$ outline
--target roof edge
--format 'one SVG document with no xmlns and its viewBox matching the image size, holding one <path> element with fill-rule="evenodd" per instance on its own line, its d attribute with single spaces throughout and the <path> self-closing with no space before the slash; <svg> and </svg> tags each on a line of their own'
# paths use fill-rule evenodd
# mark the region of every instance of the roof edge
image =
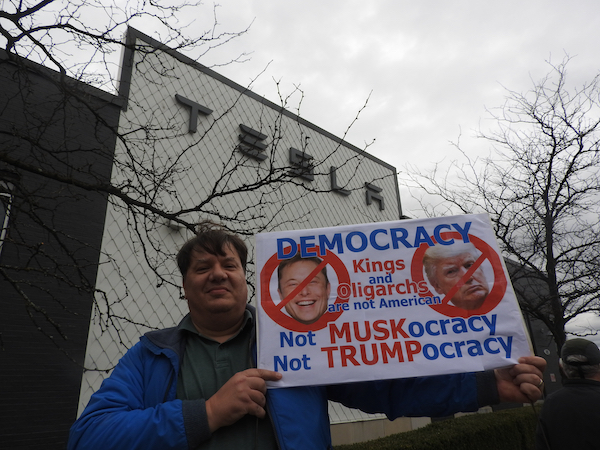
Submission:
<svg viewBox="0 0 600 450">
<path fill-rule="evenodd" d="M 28 70 L 57 84 L 64 83 L 70 84 L 80 90 L 85 94 L 95 97 L 105 102 L 114 104 L 121 107 L 121 97 L 71 77 L 56 70 L 30 60 L 13 53 L 10 53 L 0 48 L 0 61 L 22 66 Z"/>
</svg>

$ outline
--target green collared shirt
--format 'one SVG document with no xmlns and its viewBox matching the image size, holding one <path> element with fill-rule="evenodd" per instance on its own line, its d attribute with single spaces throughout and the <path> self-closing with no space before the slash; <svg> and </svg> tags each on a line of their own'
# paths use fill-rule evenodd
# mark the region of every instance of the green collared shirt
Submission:
<svg viewBox="0 0 600 450">
<path fill-rule="evenodd" d="M 252 329 L 254 325 L 250 312 L 246 310 L 243 324 L 238 333 L 225 342 L 220 343 L 198 333 L 188 315 L 182 323 L 181 328 L 186 331 L 186 347 L 177 384 L 177 398 L 182 400 L 201 399 L 208 399 L 213 395 L 235 374 L 254 366 L 252 362 L 251 345 Z M 198 449 L 240 450 L 249 449 L 272 450 L 277 448 L 272 426 L 269 418 L 259 419 L 252 415 L 247 415 L 233 424 L 216 430 L 210 439 L 198 447 Z"/>
</svg>

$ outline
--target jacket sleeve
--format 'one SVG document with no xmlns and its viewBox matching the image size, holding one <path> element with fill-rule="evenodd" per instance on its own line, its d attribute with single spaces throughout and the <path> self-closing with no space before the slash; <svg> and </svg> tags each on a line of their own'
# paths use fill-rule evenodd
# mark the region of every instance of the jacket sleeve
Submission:
<svg viewBox="0 0 600 450">
<path fill-rule="evenodd" d="M 377 381 L 328 386 L 327 390 L 329 399 L 343 404 L 352 408 L 356 408 L 368 413 L 384 413 L 391 420 L 400 417 L 441 417 L 460 412 L 475 411 L 482 406 L 498 403 L 498 395 L 493 372 L 489 372 L 454 374 L 438 376 Z"/>
<path fill-rule="evenodd" d="M 121 360 L 109 378 L 104 381 L 101 387 L 91 398 L 85 410 L 71 428 L 68 446 L 68 450 L 96 450 L 177 449 L 186 450 L 194 447 L 210 437 L 204 400 L 195 400 L 183 401 L 175 399 L 176 375 L 169 358 L 163 355 L 156 356 L 139 342 Z"/>
</svg>

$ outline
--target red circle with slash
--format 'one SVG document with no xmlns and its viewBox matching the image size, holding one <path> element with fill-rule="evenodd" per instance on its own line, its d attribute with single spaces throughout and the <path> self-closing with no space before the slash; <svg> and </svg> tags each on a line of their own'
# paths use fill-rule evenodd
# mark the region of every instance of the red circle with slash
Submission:
<svg viewBox="0 0 600 450">
<path fill-rule="evenodd" d="M 430 305 L 431 308 L 448 317 L 467 317 L 486 314 L 495 308 L 504 297 L 507 287 L 507 281 L 501 259 L 491 246 L 481 239 L 468 234 L 469 239 L 482 254 L 472 267 L 474 272 L 485 260 L 489 260 L 493 270 L 494 278 L 493 286 L 481 307 L 474 310 L 466 310 L 450 304 L 449 303 L 451 297 L 447 295 L 442 299 L 442 303 L 437 305 Z M 425 251 L 429 248 L 428 244 L 422 243 L 413 256 L 411 267 L 411 274 L 413 281 L 417 282 L 424 281 L 424 273 L 422 261 Z M 452 238 L 461 239 L 460 234 L 455 232 L 445 232 L 441 235 L 446 241 Z M 466 273 L 457 285 L 464 283 L 468 277 Z M 428 295 L 434 297 L 430 290 L 422 296 Z"/>
<path fill-rule="evenodd" d="M 265 312 L 272 320 L 286 329 L 298 332 L 315 331 L 325 328 L 329 322 L 334 321 L 339 318 L 343 311 L 341 307 L 332 312 L 329 311 L 331 305 L 328 306 L 328 310 L 315 322 L 311 324 L 304 324 L 299 322 L 282 311 L 286 303 L 285 299 L 276 305 L 272 297 L 270 287 L 270 282 L 275 271 L 282 260 L 277 259 L 277 254 L 273 254 L 263 267 L 260 274 L 261 286 L 261 306 Z M 328 265 L 335 271 L 338 281 L 338 285 L 350 285 L 350 277 L 347 268 L 337 255 L 326 249 L 326 254 L 322 257 L 323 265 Z M 334 304 L 339 304 L 348 303 L 348 297 L 337 296 Z M 322 268 L 319 264 L 319 269 L 314 271 L 316 276 Z M 301 284 L 310 282 L 310 279 L 305 279 Z M 315 245 L 316 253 L 319 254 L 319 247 Z"/>
</svg>

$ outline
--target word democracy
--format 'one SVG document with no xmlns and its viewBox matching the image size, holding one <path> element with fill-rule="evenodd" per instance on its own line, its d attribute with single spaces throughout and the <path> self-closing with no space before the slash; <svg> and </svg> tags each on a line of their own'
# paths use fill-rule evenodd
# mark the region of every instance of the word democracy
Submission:
<svg viewBox="0 0 600 450">
<path fill-rule="evenodd" d="M 366 234 L 361 231 L 351 231 L 342 238 L 342 233 L 336 233 L 331 236 L 325 234 L 300 236 L 298 242 L 292 238 L 286 237 L 277 239 L 277 256 L 279 260 L 293 258 L 299 250 L 303 258 L 319 256 L 324 257 L 329 249 L 340 255 L 346 250 L 357 253 L 364 251 L 368 246 L 379 251 L 391 249 L 398 249 L 402 246 L 406 248 L 415 248 L 426 242 L 429 246 L 440 245 L 451 245 L 455 242 L 454 238 L 444 239 L 441 234 L 446 231 L 456 231 L 460 234 L 462 242 L 470 243 L 468 233 L 472 222 L 466 222 L 463 227 L 457 223 L 449 224 L 438 224 L 431 233 L 423 226 L 417 226 L 413 236 L 406 228 L 378 228 Z"/>
</svg>

